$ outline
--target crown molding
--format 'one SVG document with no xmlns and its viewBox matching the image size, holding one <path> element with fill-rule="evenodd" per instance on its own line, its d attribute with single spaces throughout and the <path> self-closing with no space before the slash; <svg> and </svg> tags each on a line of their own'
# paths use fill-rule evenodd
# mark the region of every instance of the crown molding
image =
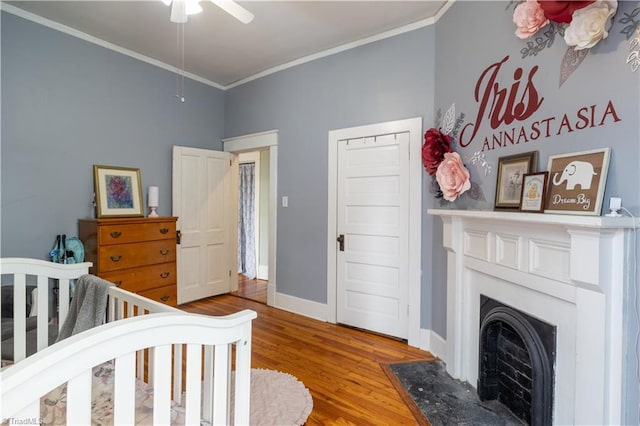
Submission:
<svg viewBox="0 0 640 426">
<path fill-rule="evenodd" d="M 277 66 L 266 70 L 225 86 L 225 89 L 230 89 L 245 84 L 249 82 L 302 64 L 339 53 L 358 47 L 388 38 L 425 27 L 433 24 L 437 21 L 433 18 L 428 18 L 417 22 L 380 33 L 369 37 L 345 44 L 313 54 Z"/>
<path fill-rule="evenodd" d="M 67 26 L 5 3 L 0 1 L 0 10 L 4 11 L 30 21 L 61 32 L 116 52 L 155 66 L 179 75 L 224 91 L 225 87 L 215 82 L 194 74 L 181 70 L 176 67 L 114 44 Z"/>
<path fill-rule="evenodd" d="M 294 60 L 268 69 L 225 86 L 197 75 L 179 69 L 173 66 L 114 44 L 80 31 L 0 1 L 0 10 L 7 12 L 33 22 L 64 33 L 144 62 L 204 84 L 224 91 L 281 71 L 309 62 L 378 41 L 412 31 L 435 24 L 446 12 L 456 0 L 448 0 L 434 17 L 426 19 L 345 44 Z"/>
</svg>

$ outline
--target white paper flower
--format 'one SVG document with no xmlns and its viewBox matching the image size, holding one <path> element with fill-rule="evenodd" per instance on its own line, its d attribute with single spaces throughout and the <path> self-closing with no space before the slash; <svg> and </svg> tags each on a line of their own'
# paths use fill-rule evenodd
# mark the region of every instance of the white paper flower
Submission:
<svg viewBox="0 0 640 426">
<path fill-rule="evenodd" d="M 617 0 L 598 0 L 584 8 L 574 11 L 571 22 L 565 31 L 564 38 L 567 45 L 572 46 L 577 50 L 587 49 L 596 45 L 600 40 L 605 39 L 608 35 L 608 30 L 611 25 L 611 19 L 615 14 L 617 10 Z"/>
</svg>

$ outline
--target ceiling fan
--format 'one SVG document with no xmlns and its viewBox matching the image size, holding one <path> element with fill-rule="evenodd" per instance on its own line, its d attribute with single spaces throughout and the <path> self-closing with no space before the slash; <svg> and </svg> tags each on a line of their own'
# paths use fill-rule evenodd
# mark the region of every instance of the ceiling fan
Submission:
<svg viewBox="0 0 640 426">
<path fill-rule="evenodd" d="M 170 18 L 171 22 L 180 23 L 186 23 L 189 15 L 196 14 L 202 12 L 202 8 L 199 4 L 199 0 L 160 0 L 168 6 L 171 5 L 171 13 Z M 241 22 L 247 24 L 254 19 L 254 15 L 250 12 L 232 0 L 209 0 Z"/>
</svg>

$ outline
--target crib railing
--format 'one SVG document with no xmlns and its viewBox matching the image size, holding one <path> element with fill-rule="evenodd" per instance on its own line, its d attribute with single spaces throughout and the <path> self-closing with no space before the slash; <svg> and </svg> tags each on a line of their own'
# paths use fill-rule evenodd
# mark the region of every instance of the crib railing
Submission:
<svg viewBox="0 0 640 426">
<path fill-rule="evenodd" d="M 48 346 L 49 330 L 48 324 L 52 321 L 58 325 L 58 331 L 68 314 L 70 295 L 70 282 L 87 273 L 93 263 L 87 262 L 76 264 L 58 264 L 37 259 L 21 258 L 1 258 L 0 263 L 0 275 L 12 275 L 13 295 L 13 361 L 18 362 L 24 360 L 27 354 L 26 345 L 26 322 L 29 314 L 26 310 L 26 287 L 34 281 L 36 285 L 37 317 L 37 351 L 44 349 Z M 51 304 L 51 298 L 50 279 L 57 281 L 57 303 L 52 304 L 56 307 L 50 316 L 49 308 Z M 0 350 L 2 344 L 0 340 Z"/>
<path fill-rule="evenodd" d="M 107 322 L 111 322 L 128 318 L 155 313 L 172 312 L 177 313 L 184 312 L 178 309 L 137 295 L 128 291 L 115 287 L 110 288 L 108 294 L 109 296 L 107 308 Z M 173 363 L 172 397 L 177 403 L 181 403 L 184 386 L 182 378 L 183 369 L 182 366 L 183 345 L 172 345 Z M 150 354 L 148 349 L 143 349 L 136 352 L 135 365 L 135 373 L 136 377 L 152 385 L 154 380 L 153 375 L 149 375 L 148 371 L 153 368 L 154 359 Z"/>
<path fill-rule="evenodd" d="M 137 350 L 149 349 L 153 363 L 149 367 L 149 374 L 153 379 L 153 424 L 169 424 L 171 403 L 171 348 L 176 345 L 186 345 L 185 370 L 185 424 L 198 424 L 201 418 L 216 425 L 229 425 L 232 410 L 235 424 L 249 424 L 249 414 L 251 335 L 251 322 L 257 315 L 252 311 L 243 311 L 226 317 L 211 317 L 182 313 L 169 313 L 151 314 L 115 321 L 70 337 L 43 350 L 0 373 L 2 380 L 2 418 L 38 419 L 40 411 L 40 398 L 63 383 L 67 383 L 67 424 L 91 424 L 91 379 L 93 367 L 109 360 L 115 360 L 114 393 L 114 424 L 133 424 L 135 409 L 135 362 Z M 235 364 L 235 399 L 232 407 L 230 402 L 231 364 Z M 204 385 L 201 374 L 203 363 L 205 368 Z M 230 358 L 235 351 L 235 362 Z"/>
<path fill-rule="evenodd" d="M 107 360 L 115 360 L 114 395 L 114 424 L 134 423 L 135 385 L 136 378 L 154 386 L 154 424 L 168 424 L 171 400 L 185 405 L 186 424 L 197 424 L 201 418 L 213 424 L 229 424 L 232 411 L 235 424 L 248 424 L 251 357 L 251 321 L 257 316 L 254 311 L 246 311 L 223 317 L 209 317 L 184 313 L 179 310 L 115 287 L 109 288 L 106 324 L 76 335 L 48 347 L 48 324 L 51 319 L 60 327 L 69 313 L 70 282 L 87 273 L 91 263 L 64 265 L 27 258 L 0 258 L 0 273 L 13 275 L 14 297 L 14 357 L 16 364 L 0 372 L 0 418 L 38 419 L 40 398 L 63 383 L 67 383 L 67 424 L 90 424 L 91 408 L 91 369 Z M 37 353 L 26 358 L 26 288 L 34 279 L 37 284 Z M 58 280 L 57 314 L 50 315 L 50 279 Z M 235 399 L 232 407 L 229 398 L 232 364 L 235 368 Z"/>
</svg>

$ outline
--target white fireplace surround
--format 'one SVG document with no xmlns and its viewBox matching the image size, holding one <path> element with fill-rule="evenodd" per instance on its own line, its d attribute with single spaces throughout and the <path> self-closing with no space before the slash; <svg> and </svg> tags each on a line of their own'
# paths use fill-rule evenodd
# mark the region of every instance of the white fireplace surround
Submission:
<svg viewBox="0 0 640 426">
<path fill-rule="evenodd" d="M 575 424 L 622 424 L 623 363 L 624 359 L 623 322 L 625 282 L 625 228 L 633 228 L 633 218 L 619 218 L 507 212 L 431 209 L 428 213 L 442 217 L 444 246 L 447 252 L 447 331 L 445 360 L 449 374 L 476 387 L 478 378 L 480 295 L 485 295 L 557 327 L 555 373 L 553 397 L 553 423 L 562 425 Z"/>
</svg>

